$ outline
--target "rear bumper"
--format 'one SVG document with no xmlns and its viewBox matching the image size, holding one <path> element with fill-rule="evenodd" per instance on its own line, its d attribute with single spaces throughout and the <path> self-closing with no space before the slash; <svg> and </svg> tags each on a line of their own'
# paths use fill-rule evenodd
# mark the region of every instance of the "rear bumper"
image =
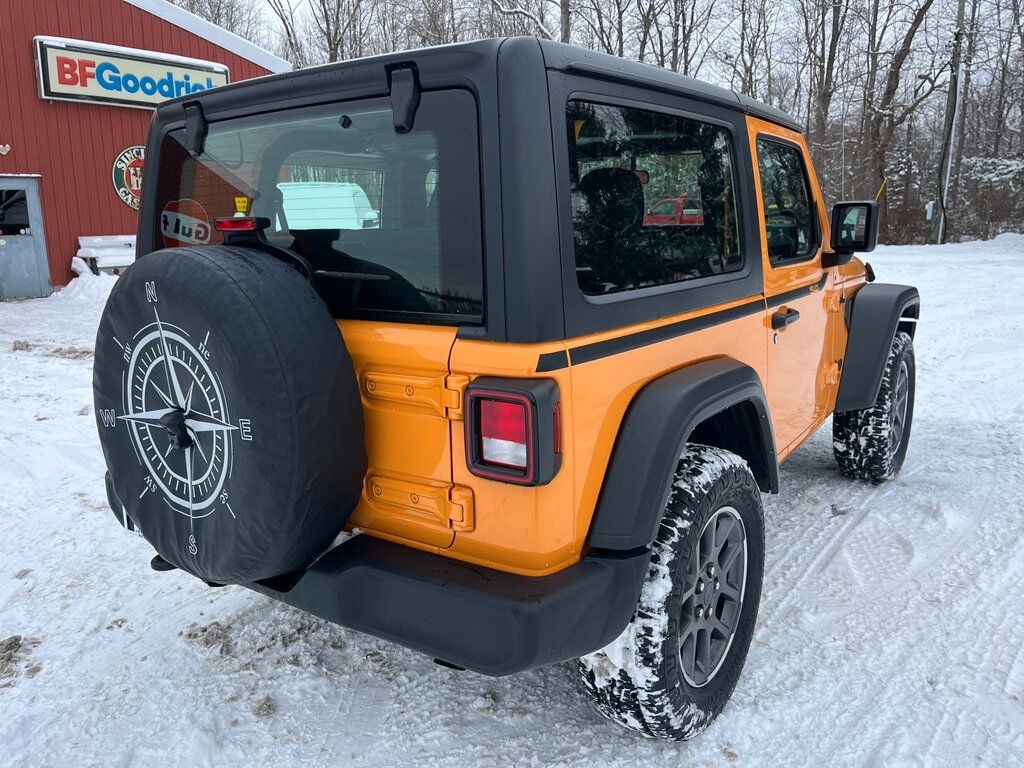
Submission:
<svg viewBox="0 0 1024 768">
<path fill-rule="evenodd" d="M 320 558 L 289 590 L 258 583 L 247 585 L 257 591 L 332 622 L 396 642 L 447 663 L 489 675 L 505 675 L 581 656 L 606 645 L 622 631 L 634 610 L 650 556 L 646 551 L 625 556 L 587 556 L 574 566 L 545 577 L 524 577 L 469 564 L 362 535 L 347 541 Z"/>
</svg>

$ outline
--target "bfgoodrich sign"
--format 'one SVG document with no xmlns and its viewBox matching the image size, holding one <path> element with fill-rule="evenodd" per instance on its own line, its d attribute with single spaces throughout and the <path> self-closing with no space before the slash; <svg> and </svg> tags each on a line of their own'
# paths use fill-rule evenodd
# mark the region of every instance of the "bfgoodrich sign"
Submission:
<svg viewBox="0 0 1024 768">
<path fill-rule="evenodd" d="M 164 100 L 209 89 L 229 82 L 228 68 L 219 64 L 169 55 L 63 38 L 35 37 L 35 42 L 41 98 L 95 102 L 151 109 Z"/>
</svg>

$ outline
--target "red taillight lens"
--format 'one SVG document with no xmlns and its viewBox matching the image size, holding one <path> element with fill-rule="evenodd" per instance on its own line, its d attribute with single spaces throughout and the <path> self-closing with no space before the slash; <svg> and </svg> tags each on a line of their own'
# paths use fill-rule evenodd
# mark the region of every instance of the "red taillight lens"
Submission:
<svg viewBox="0 0 1024 768">
<path fill-rule="evenodd" d="M 483 463 L 521 470 L 527 473 L 530 457 L 528 437 L 531 418 L 527 402 L 514 402 L 481 398 L 477 401 L 479 405 L 479 422 L 480 456 Z"/>
<path fill-rule="evenodd" d="M 254 232 L 261 228 L 255 217 L 224 217 L 215 219 L 215 230 L 223 232 Z"/>
</svg>

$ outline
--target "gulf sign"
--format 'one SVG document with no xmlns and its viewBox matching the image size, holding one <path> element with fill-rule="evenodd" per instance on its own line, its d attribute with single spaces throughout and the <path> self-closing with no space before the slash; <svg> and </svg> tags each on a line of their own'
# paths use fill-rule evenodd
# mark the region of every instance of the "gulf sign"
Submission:
<svg viewBox="0 0 1024 768">
<path fill-rule="evenodd" d="M 153 108 L 162 101 L 180 96 L 198 93 L 229 82 L 228 68 L 219 64 L 164 54 L 61 38 L 35 37 L 35 41 L 41 99 L 85 101 L 140 108 Z"/>
</svg>

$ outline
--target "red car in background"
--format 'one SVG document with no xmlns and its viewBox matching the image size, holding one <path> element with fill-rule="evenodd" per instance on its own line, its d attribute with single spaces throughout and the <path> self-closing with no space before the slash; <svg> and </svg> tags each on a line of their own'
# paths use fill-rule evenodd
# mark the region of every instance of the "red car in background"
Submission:
<svg viewBox="0 0 1024 768">
<path fill-rule="evenodd" d="M 702 210 L 700 204 L 686 196 L 681 196 L 677 198 L 664 199 L 653 205 L 645 215 L 643 221 L 644 226 L 702 226 L 704 222 Z"/>
</svg>

